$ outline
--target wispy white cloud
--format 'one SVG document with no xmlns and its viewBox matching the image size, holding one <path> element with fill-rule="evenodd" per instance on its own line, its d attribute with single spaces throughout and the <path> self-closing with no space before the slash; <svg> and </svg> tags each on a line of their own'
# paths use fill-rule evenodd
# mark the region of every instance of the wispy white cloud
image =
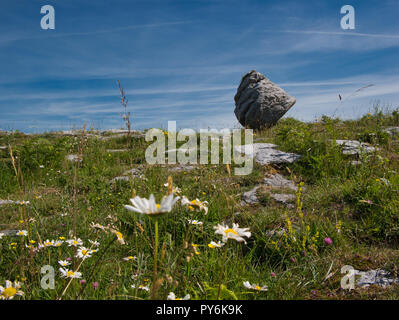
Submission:
<svg viewBox="0 0 399 320">
<path fill-rule="evenodd" d="M 304 34 L 326 35 L 348 36 L 362 37 L 390 39 L 399 39 L 399 35 L 397 34 L 374 34 L 370 33 L 350 32 L 346 32 L 326 31 L 304 30 L 278 30 L 273 32 L 285 33 Z"/>
<path fill-rule="evenodd" d="M 72 32 L 60 33 L 54 33 L 43 35 L 21 35 L 17 37 L 13 37 L 9 35 L 6 35 L 0 38 L 0 44 L 7 44 L 11 42 L 18 41 L 31 40 L 44 39 L 57 38 L 81 36 L 88 36 L 119 32 L 124 31 L 143 28 L 160 28 L 170 26 L 188 24 L 194 21 L 171 21 L 173 22 L 154 23 L 150 24 L 132 25 L 114 28 L 110 28 L 101 30 L 89 31 Z"/>
</svg>

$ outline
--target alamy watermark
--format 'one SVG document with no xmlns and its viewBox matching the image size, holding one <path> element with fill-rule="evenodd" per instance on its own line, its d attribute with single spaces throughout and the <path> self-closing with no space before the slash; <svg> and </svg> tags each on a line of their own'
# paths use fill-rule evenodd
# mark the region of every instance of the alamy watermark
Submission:
<svg viewBox="0 0 399 320">
<path fill-rule="evenodd" d="M 47 290 L 49 289 L 52 290 L 55 288 L 55 272 L 53 267 L 49 265 L 46 265 L 41 268 L 41 274 L 43 274 L 43 276 L 41 278 L 41 283 L 40 281 L 41 287 L 42 289 Z"/>
<path fill-rule="evenodd" d="M 45 15 L 41 18 L 40 24 L 43 30 L 47 30 L 49 29 L 54 30 L 55 28 L 55 10 L 53 6 L 49 5 L 45 5 L 41 7 L 41 9 L 40 13 Z"/>
<path fill-rule="evenodd" d="M 344 265 L 341 269 L 341 274 L 347 274 L 341 278 L 341 288 L 347 290 L 351 290 L 355 289 L 355 277 L 357 273 L 358 270 L 354 269 L 352 266 L 348 265 Z"/>
<path fill-rule="evenodd" d="M 145 152 L 145 157 L 148 164 L 166 164 L 166 157 L 168 164 L 198 164 L 198 148 L 199 150 L 199 164 L 231 164 L 233 163 L 240 166 L 234 168 L 234 175 L 247 175 L 251 173 L 253 169 L 253 130 L 249 129 L 226 129 L 218 130 L 214 129 L 210 130 L 201 129 L 198 136 L 196 131 L 192 129 L 183 129 L 178 132 L 176 130 L 176 121 L 168 121 L 168 131 L 164 132 L 163 130 L 154 128 L 147 131 L 145 137 L 147 142 L 156 141 L 148 146 Z M 246 147 L 244 152 L 237 147 L 242 146 L 242 132 L 244 135 L 244 139 Z M 177 142 L 186 142 L 177 149 Z M 165 135 L 167 135 L 168 139 L 167 144 Z M 223 144 L 219 150 L 220 143 Z M 222 159 L 219 158 L 222 152 Z"/>
<path fill-rule="evenodd" d="M 355 10 L 353 6 L 349 5 L 345 5 L 341 7 L 341 14 L 345 14 L 341 19 L 341 28 L 344 30 L 349 30 L 347 29 L 354 30 L 355 28 Z"/>
</svg>

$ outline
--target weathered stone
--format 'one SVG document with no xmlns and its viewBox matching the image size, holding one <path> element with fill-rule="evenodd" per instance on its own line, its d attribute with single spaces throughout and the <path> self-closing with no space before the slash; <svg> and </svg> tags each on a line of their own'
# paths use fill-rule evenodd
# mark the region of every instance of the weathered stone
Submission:
<svg viewBox="0 0 399 320">
<path fill-rule="evenodd" d="M 275 193 L 277 194 L 270 194 L 271 198 L 278 202 L 279 202 L 288 206 L 289 207 L 293 207 L 293 205 L 289 202 L 291 202 L 296 199 L 296 195 L 292 194 L 279 194 Z"/>
<path fill-rule="evenodd" d="M 264 183 L 267 185 L 272 187 L 273 188 L 286 188 L 290 189 L 294 191 L 297 191 L 298 188 L 297 187 L 292 181 L 285 178 L 281 175 L 277 173 L 278 174 L 271 175 L 267 175 L 266 179 L 265 177 L 264 179 Z"/>
<path fill-rule="evenodd" d="M 248 203 L 246 204 L 255 204 L 259 203 L 259 200 L 256 194 L 256 192 L 259 188 L 261 186 L 256 186 L 251 190 L 242 194 L 242 199 L 245 203 L 242 204 Z"/>
<path fill-rule="evenodd" d="M 362 153 L 368 153 L 373 152 L 377 150 L 376 148 L 367 143 L 360 142 L 356 140 L 336 140 L 337 144 L 342 146 L 342 153 L 348 155 L 356 155 Z"/>
<path fill-rule="evenodd" d="M 281 190 L 284 189 L 289 189 L 294 191 L 298 190 L 296 186 L 292 181 L 288 180 L 278 173 L 274 175 L 267 175 L 264 180 L 264 184 L 261 184 L 246 192 L 242 193 L 242 200 L 241 205 L 250 204 L 256 204 L 261 203 L 257 195 L 257 189 L 264 187 Z M 269 192 L 271 198 L 278 202 L 282 203 L 288 207 L 294 207 L 290 202 L 296 199 L 296 194 L 278 193 L 273 193 Z M 268 188 L 264 191 L 268 192 Z"/>
<path fill-rule="evenodd" d="M 126 175 L 131 175 L 133 177 L 137 177 L 141 175 L 141 172 L 139 168 L 133 168 L 129 170 L 128 170 L 123 173 L 123 175 L 128 176 Z"/>
<path fill-rule="evenodd" d="M 384 287 L 385 287 L 394 283 L 399 283 L 399 279 L 398 278 L 394 278 L 389 272 L 381 269 L 376 269 L 378 270 L 360 271 L 356 271 L 355 274 L 361 277 L 356 281 L 356 285 L 362 287 L 367 287 L 371 285 L 378 285 Z"/>
<path fill-rule="evenodd" d="M 254 129 L 258 129 L 264 127 L 270 127 L 276 124 L 279 119 L 295 104 L 296 99 L 287 94 L 284 90 L 280 88 L 263 75 L 253 69 L 243 77 L 236 94 L 234 98 L 236 107 L 234 111 L 237 118 L 241 125 Z"/>
<path fill-rule="evenodd" d="M 128 176 L 120 176 L 113 178 L 111 181 L 111 182 L 124 181 L 128 182 L 130 179 Z"/>
<path fill-rule="evenodd" d="M 268 143 L 256 143 L 252 144 L 244 145 L 234 147 L 235 151 L 251 156 L 254 156 L 256 162 L 262 165 L 272 164 L 287 163 L 292 163 L 300 158 L 301 156 L 297 154 L 293 153 L 289 153 L 285 152 L 275 149 L 276 145 Z"/>
<path fill-rule="evenodd" d="M 144 175 L 142 174 L 140 169 L 138 168 L 132 168 L 132 169 L 125 171 L 122 176 L 118 176 L 114 178 L 109 182 L 113 183 L 119 181 L 125 181 L 127 182 L 131 180 L 129 179 L 134 179 L 139 177 L 143 179 L 145 179 Z"/>
</svg>

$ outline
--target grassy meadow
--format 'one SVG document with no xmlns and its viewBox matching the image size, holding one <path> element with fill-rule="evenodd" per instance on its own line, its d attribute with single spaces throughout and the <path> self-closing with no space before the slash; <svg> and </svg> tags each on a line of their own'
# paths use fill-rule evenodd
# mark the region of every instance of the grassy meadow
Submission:
<svg viewBox="0 0 399 320">
<path fill-rule="evenodd" d="M 346 121 L 325 117 L 316 122 L 306 123 L 290 118 L 283 119 L 273 128 L 254 133 L 254 141 L 276 143 L 279 149 L 303 155 L 301 159 L 291 164 L 261 166 L 255 163 L 253 172 L 246 176 L 233 175 L 234 165 L 198 165 L 192 170 L 172 171 L 173 166 L 148 165 L 145 160 L 145 150 L 150 143 L 142 137 L 112 134 L 101 138 L 85 130 L 74 136 L 51 133 L 26 135 L 19 132 L 0 134 L 0 160 L 0 199 L 21 202 L 0 205 L 0 258 L 0 282 L 3 298 L 30 299 L 167 299 L 172 291 L 176 298 L 213 299 L 399 299 L 399 286 L 358 288 L 350 291 L 340 288 L 342 266 L 351 264 L 356 270 L 384 269 L 396 276 L 399 257 L 399 139 L 384 132 L 384 127 L 399 126 L 399 111 L 383 112 L 378 110 L 357 120 Z M 244 206 L 241 202 L 242 193 L 261 183 L 267 173 L 280 173 L 299 186 L 293 206 L 287 206 L 272 199 L 266 189 L 259 190 L 260 204 Z M 186 205 L 179 200 L 168 213 L 154 217 L 129 211 L 124 207 L 136 195 L 148 199 L 152 193 L 158 202 L 177 186 L 177 195 L 192 200 L 199 199 L 204 206 Z M 222 236 L 215 233 L 215 226 L 223 224 L 231 227 L 234 222 L 252 233 L 244 242 L 229 240 L 221 248 L 210 243 L 222 241 Z M 379 149 L 374 152 L 357 156 L 343 155 L 335 139 L 346 139 L 367 142 Z M 47 265 L 54 267 L 54 288 L 44 289 L 41 284 L 45 275 L 40 268 Z M 139 169 L 134 178 L 110 181 L 133 168 Z M 17 284 L 14 289 L 3 286 L 6 279 Z M 76 154 L 82 161 L 69 161 L 66 156 Z M 246 281 L 254 287 L 243 286 Z"/>
</svg>

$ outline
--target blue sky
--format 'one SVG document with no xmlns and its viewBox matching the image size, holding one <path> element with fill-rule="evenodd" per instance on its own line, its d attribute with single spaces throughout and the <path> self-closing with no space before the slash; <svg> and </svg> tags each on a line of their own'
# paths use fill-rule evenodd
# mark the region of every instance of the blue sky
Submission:
<svg viewBox="0 0 399 320">
<path fill-rule="evenodd" d="M 132 115 L 133 129 L 167 127 L 167 120 L 176 120 L 179 128 L 230 128 L 238 126 L 234 114 L 234 95 L 243 75 L 254 68 L 297 98 L 297 102 L 286 115 L 303 120 L 312 120 L 324 114 L 351 119 L 367 112 L 377 103 L 385 107 L 399 107 L 399 4 L 398 0 L 306 1 L 226 0 L 141 0 L 101 0 L 69 1 L 1 0 L 0 23 L 0 128 L 4 130 L 18 129 L 29 133 L 81 127 L 84 122 L 97 129 L 120 128 L 123 124 L 118 113 L 122 111 L 116 80 L 120 80 L 129 99 L 128 108 Z M 340 26 L 340 9 L 345 3 L 355 7 L 356 30 L 342 30 Z M 49 4 L 55 7 L 55 30 L 40 29 L 41 6 Z M 354 93 L 357 89 L 372 84 L 369 88 Z M 338 100 L 338 93 L 343 97 L 343 101 Z"/>
</svg>

